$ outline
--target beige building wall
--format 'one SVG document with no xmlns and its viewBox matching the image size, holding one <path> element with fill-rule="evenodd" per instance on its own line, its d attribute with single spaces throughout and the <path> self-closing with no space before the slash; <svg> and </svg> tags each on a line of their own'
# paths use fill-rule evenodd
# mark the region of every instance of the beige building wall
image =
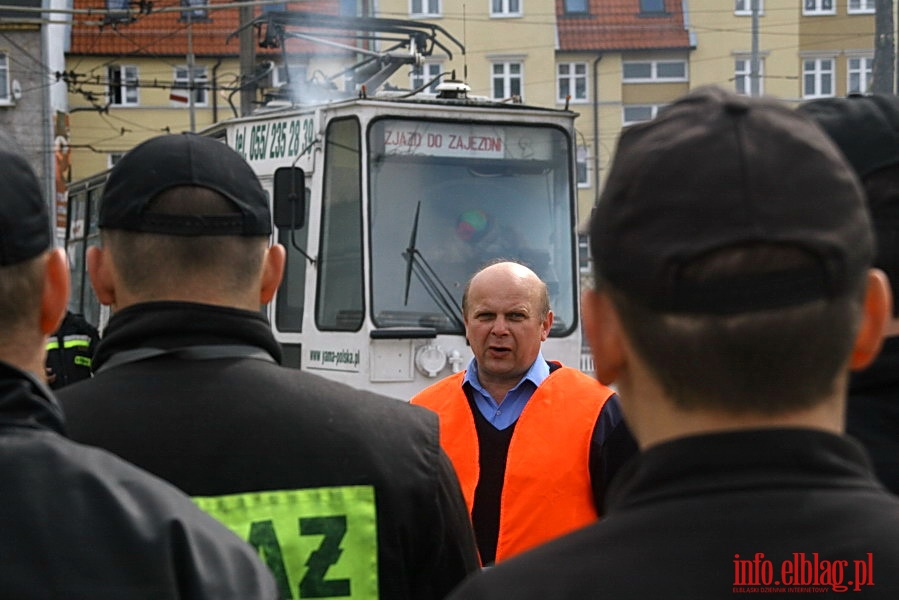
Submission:
<svg viewBox="0 0 899 600">
<path fill-rule="evenodd" d="M 80 89 L 93 95 L 95 102 L 89 102 L 82 93 L 69 92 L 70 114 L 69 124 L 72 147 L 72 178 L 78 179 L 97 173 L 109 167 L 114 157 L 127 151 L 140 142 L 160 134 L 191 131 L 189 104 L 170 100 L 170 93 L 176 67 L 186 67 L 186 62 L 170 57 L 163 59 L 138 58 L 130 57 L 118 60 L 113 57 L 96 57 L 69 57 L 68 61 L 81 73 L 87 73 L 97 78 L 93 84 L 88 77 Z M 92 106 L 104 106 L 108 103 L 107 67 L 112 64 L 138 68 L 137 104 L 125 106 L 110 105 L 103 111 L 93 110 Z M 198 131 L 215 122 L 233 116 L 226 94 L 209 91 L 205 92 L 205 103 L 194 106 L 194 129 Z M 195 60 L 196 67 L 205 65 L 210 83 L 217 78 L 219 85 L 234 85 L 239 68 L 236 58 L 221 61 L 202 59 Z M 232 100 L 239 107 L 237 93 Z"/>
<path fill-rule="evenodd" d="M 466 2 L 455 0 L 378 0 L 377 17 L 406 18 L 434 23 L 440 26 L 465 45 L 466 55 L 454 52 L 453 59 L 437 54 L 429 59 L 429 63 L 438 63 L 444 72 L 455 70 L 458 79 L 464 79 L 471 87 L 471 94 L 494 98 L 494 79 L 502 80 L 505 84 L 502 96 L 507 97 L 517 90 L 515 79 L 521 82 L 521 95 L 524 102 L 540 106 L 555 106 L 554 54 L 555 50 L 555 20 L 554 3 L 543 0 L 482 0 L 478 2 Z M 389 82 L 395 86 L 406 89 L 410 87 L 410 68 L 402 68 Z M 501 5 L 503 12 L 491 15 L 491 7 L 495 4 Z M 494 75 L 494 64 L 502 72 Z M 413 12 L 414 7 L 427 12 Z"/>
<path fill-rule="evenodd" d="M 752 18 L 749 10 L 737 10 L 739 3 L 744 9 L 750 6 L 750 0 L 738 3 L 733 0 L 689 0 L 689 22 L 697 36 L 697 46 L 691 57 L 691 88 L 706 84 L 715 84 L 732 89 L 751 89 L 748 77 L 752 45 Z M 761 65 L 760 89 L 763 94 L 794 100 L 799 97 L 800 89 L 797 73 L 797 50 L 800 44 L 798 12 L 802 3 L 796 0 L 759 0 L 761 7 L 758 23 L 758 46 Z"/>
<path fill-rule="evenodd" d="M 829 95 L 845 96 L 849 91 L 870 91 L 870 89 L 850 90 L 850 71 L 857 75 L 852 81 L 857 82 L 860 71 L 870 71 L 874 55 L 875 17 L 874 13 L 849 13 L 849 0 L 834 1 L 833 13 L 810 14 L 800 10 L 800 40 L 796 67 L 801 76 L 801 94 L 805 99 Z M 831 87 L 820 81 L 820 73 L 827 71 L 828 65 L 833 79 Z"/>
</svg>

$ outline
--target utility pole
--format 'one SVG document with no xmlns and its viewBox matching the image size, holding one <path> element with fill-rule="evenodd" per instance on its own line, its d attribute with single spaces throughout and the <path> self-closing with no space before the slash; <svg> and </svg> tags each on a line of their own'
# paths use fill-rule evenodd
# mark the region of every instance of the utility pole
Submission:
<svg viewBox="0 0 899 600">
<path fill-rule="evenodd" d="M 193 47 L 192 22 L 193 20 L 193 8 L 188 13 L 188 51 L 187 58 L 188 80 L 188 93 L 190 130 L 193 134 L 196 130 L 195 107 L 195 89 L 194 91 L 195 81 L 194 73 L 195 67 L 195 59 Z"/>
<path fill-rule="evenodd" d="M 254 7 L 250 5 L 242 5 L 239 9 L 239 24 L 240 28 L 239 39 L 240 69 L 240 108 L 241 116 L 246 116 L 252 113 L 254 103 L 256 99 L 256 83 L 247 83 L 253 78 L 255 70 L 255 51 L 254 28 L 248 26 L 254 16 Z"/>
<path fill-rule="evenodd" d="M 872 93 L 894 94 L 895 68 L 894 23 L 893 0 L 876 0 L 875 9 L 875 49 L 872 72 Z"/>
<path fill-rule="evenodd" d="M 755 97 L 760 96 L 760 68 L 759 45 L 759 0 L 751 0 L 751 18 L 752 22 L 751 41 L 750 78 L 750 96 Z"/>
</svg>

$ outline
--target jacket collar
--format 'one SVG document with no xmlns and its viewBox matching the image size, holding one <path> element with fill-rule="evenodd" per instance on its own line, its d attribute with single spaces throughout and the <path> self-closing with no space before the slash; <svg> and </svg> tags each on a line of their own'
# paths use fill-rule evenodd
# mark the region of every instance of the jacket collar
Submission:
<svg viewBox="0 0 899 600">
<path fill-rule="evenodd" d="M 62 410 L 49 388 L 31 375 L 4 362 L 0 362 L 0 427 L 13 426 L 52 430 L 64 435 L 64 422 Z"/>
</svg>

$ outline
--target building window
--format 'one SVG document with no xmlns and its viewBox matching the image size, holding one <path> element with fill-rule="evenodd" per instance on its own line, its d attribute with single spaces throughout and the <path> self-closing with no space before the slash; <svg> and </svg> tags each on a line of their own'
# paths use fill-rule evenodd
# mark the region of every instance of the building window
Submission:
<svg viewBox="0 0 899 600">
<path fill-rule="evenodd" d="M 126 22 L 130 21 L 129 0 L 106 0 L 107 13 L 103 19 L 104 23 L 108 24 Z"/>
<path fill-rule="evenodd" d="M 189 98 L 188 93 L 190 89 L 189 71 L 187 66 L 180 66 L 175 67 L 171 98 L 173 102 L 184 103 L 189 103 Z M 207 68 L 204 66 L 194 66 L 193 71 L 193 101 L 195 105 L 204 106 L 207 104 L 208 100 L 207 90 L 208 86 Z"/>
<path fill-rule="evenodd" d="M 623 125 L 629 125 L 654 119 L 662 105 L 624 105 L 623 110 Z"/>
<path fill-rule="evenodd" d="M 125 152 L 112 152 L 107 155 L 107 164 L 108 168 L 112 168 L 125 154 Z"/>
<path fill-rule="evenodd" d="M 665 0 L 640 0 L 640 13 L 665 13 Z"/>
<path fill-rule="evenodd" d="M 12 104 L 13 100 L 10 90 L 9 61 L 7 53 L 0 53 L 0 105 L 7 105 Z"/>
<path fill-rule="evenodd" d="M 831 15 L 835 14 L 835 4 L 834 0 L 803 0 L 803 15 Z"/>
<path fill-rule="evenodd" d="M 440 0 L 411 0 L 410 11 L 410 16 L 419 17 L 437 17 L 441 16 L 441 4 Z"/>
<path fill-rule="evenodd" d="M 568 97 L 574 102 L 585 102 L 588 100 L 587 87 L 587 63 L 561 63 L 557 65 L 557 101 L 563 103 L 567 101 Z"/>
<path fill-rule="evenodd" d="M 522 95 L 522 63 L 518 62 L 501 62 L 492 64 L 492 99 L 505 99 Z"/>
<path fill-rule="evenodd" d="M 189 8 L 190 9 L 181 11 L 180 21 L 209 21 L 207 8 L 200 8 L 206 5 L 206 0 L 180 0 L 181 6 Z"/>
<path fill-rule="evenodd" d="M 111 104 L 117 106 L 135 106 L 139 104 L 138 83 L 138 70 L 137 66 L 129 65 L 110 65 L 108 68 L 108 93 Z"/>
<path fill-rule="evenodd" d="M 853 14 L 871 14 L 875 13 L 875 0 L 849 0 L 848 5 L 848 13 Z"/>
<path fill-rule="evenodd" d="M 435 79 L 443 72 L 441 63 L 426 63 L 413 69 L 410 75 L 410 85 L 412 90 L 417 90 L 429 82 L 434 81 L 428 87 L 426 91 L 429 93 L 436 93 L 436 87 L 439 83 L 439 79 Z"/>
<path fill-rule="evenodd" d="M 564 14 L 575 14 L 582 15 L 588 13 L 588 0 L 564 0 Z"/>
<path fill-rule="evenodd" d="M 833 79 L 834 67 L 834 60 L 830 58 L 820 58 L 816 59 L 803 59 L 803 99 L 834 96 L 834 83 Z"/>
<path fill-rule="evenodd" d="M 847 63 L 847 71 L 848 75 L 847 88 L 847 93 L 857 92 L 862 93 L 869 93 L 872 82 L 873 72 L 873 57 L 849 57 Z"/>
<path fill-rule="evenodd" d="M 671 61 L 658 60 L 660 61 L 636 61 L 623 63 L 623 80 L 626 82 L 654 82 L 687 81 L 687 67 L 686 62 L 681 60 Z"/>
<path fill-rule="evenodd" d="M 752 15 L 752 0 L 735 0 L 735 15 Z M 764 0 L 758 0 L 758 10 L 760 14 L 764 11 Z"/>
<path fill-rule="evenodd" d="M 591 269 L 591 259 L 589 239 L 588 235 L 584 234 L 578 234 L 578 258 L 580 270 L 581 273 L 590 273 Z"/>
<path fill-rule="evenodd" d="M 579 188 L 585 188 L 590 187 L 591 183 L 590 178 L 590 174 L 588 166 L 589 156 L 589 147 L 584 145 L 579 145 L 577 148 L 576 161 L 576 166 L 577 184 Z"/>
<path fill-rule="evenodd" d="M 740 94 L 747 95 L 751 95 L 752 88 L 751 71 L 751 58 L 736 58 L 735 61 L 734 73 L 735 91 Z M 764 72 L 764 62 L 760 59 L 758 65 L 759 72 L 758 91 L 759 95 L 764 94 L 763 76 Z"/>
<path fill-rule="evenodd" d="M 491 17 L 516 17 L 522 15 L 521 0 L 490 0 L 491 4 Z"/>
</svg>

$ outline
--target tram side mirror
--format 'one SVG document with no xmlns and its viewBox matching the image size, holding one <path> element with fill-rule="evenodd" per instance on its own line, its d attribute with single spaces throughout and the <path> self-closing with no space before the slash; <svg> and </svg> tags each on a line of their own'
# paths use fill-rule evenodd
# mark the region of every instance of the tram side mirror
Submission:
<svg viewBox="0 0 899 600">
<path fill-rule="evenodd" d="M 274 205 L 273 209 L 275 225 L 279 228 L 287 230 L 301 229 L 305 226 L 306 198 L 305 175 L 301 168 L 293 167 L 283 167 L 276 170 L 274 176 Z"/>
</svg>

